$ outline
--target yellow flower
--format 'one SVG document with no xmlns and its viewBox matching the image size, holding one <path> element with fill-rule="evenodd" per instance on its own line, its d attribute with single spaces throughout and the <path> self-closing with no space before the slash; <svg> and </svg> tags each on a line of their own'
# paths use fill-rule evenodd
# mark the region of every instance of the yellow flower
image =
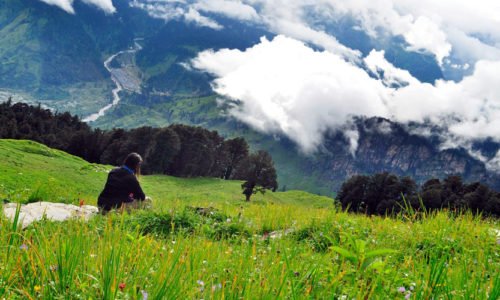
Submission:
<svg viewBox="0 0 500 300">
<path fill-rule="evenodd" d="M 34 288 L 35 292 L 37 292 L 37 293 L 41 291 L 41 286 L 37 285 L 35 285 Z"/>
</svg>

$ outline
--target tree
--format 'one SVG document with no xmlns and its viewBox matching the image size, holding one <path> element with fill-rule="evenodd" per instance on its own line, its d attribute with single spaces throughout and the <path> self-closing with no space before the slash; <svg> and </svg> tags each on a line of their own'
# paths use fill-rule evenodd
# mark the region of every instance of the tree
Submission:
<svg viewBox="0 0 500 300">
<path fill-rule="evenodd" d="M 442 199 L 443 203 L 442 204 L 443 207 L 454 207 L 459 206 L 459 204 L 464 197 L 464 186 L 462 180 L 460 176 L 452 175 L 445 178 L 443 182 Z"/>
<path fill-rule="evenodd" d="M 153 140 L 149 148 L 146 153 L 145 161 L 147 170 L 152 173 L 159 173 L 166 174 L 169 166 L 175 157 L 178 153 L 180 149 L 180 143 L 178 135 L 172 130 L 168 128 L 162 128 L 153 136 Z"/>
<path fill-rule="evenodd" d="M 181 177 L 186 177 L 209 176 L 215 162 L 216 162 L 217 150 L 218 150 L 216 144 L 219 142 L 211 139 L 212 135 L 209 131 L 203 128 L 184 125 L 173 125 L 168 127 L 178 135 L 180 142 L 180 150 L 173 160 L 169 168 L 169 174 Z"/>
<path fill-rule="evenodd" d="M 441 208 L 442 204 L 442 189 L 443 189 L 440 179 L 430 179 L 423 184 L 421 191 L 421 195 L 422 201 L 426 209 L 436 209 Z"/>
<path fill-rule="evenodd" d="M 362 175 L 355 175 L 348 180 L 342 184 L 340 191 L 338 192 L 337 199 L 342 205 L 343 210 L 349 208 L 349 211 L 360 211 L 364 205 L 365 197 L 366 192 L 368 183 L 370 179 L 368 176 Z"/>
<path fill-rule="evenodd" d="M 365 200 L 367 214 L 373 214 L 377 212 L 381 214 L 395 206 L 395 203 L 401 199 L 401 193 L 399 179 L 398 177 L 387 172 L 383 172 L 372 175 L 366 189 Z"/>
<path fill-rule="evenodd" d="M 224 141 L 224 148 L 228 155 L 227 165 L 223 174 L 223 178 L 227 180 L 230 179 L 234 169 L 236 169 L 239 163 L 243 161 L 248 155 L 249 151 L 249 147 L 246 141 L 241 137 L 240 137 Z"/>
<path fill-rule="evenodd" d="M 243 190 L 243 193 L 246 197 L 246 201 L 250 201 L 251 195 L 259 192 L 263 193 L 267 190 L 271 190 L 274 192 L 278 187 L 276 171 L 270 154 L 262 150 L 248 156 L 248 158 L 243 161 L 238 168 L 237 173 L 238 178 L 242 178 L 246 181 L 241 186 Z"/>
<path fill-rule="evenodd" d="M 369 176 L 359 175 L 355 175 L 343 184 L 338 194 L 337 199 L 342 205 L 343 209 L 347 208 L 351 211 L 360 212 L 364 212 L 368 214 L 377 214 L 382 215 L 388 212 L 398 212 L 403 204 L 403 197 L 410 200 L 416 198 L 416 192 L 417 188 L 416 184 L 411 178 L 407 177 L 400 178 L 387 172 L 383 172 Z"/>
</svg>

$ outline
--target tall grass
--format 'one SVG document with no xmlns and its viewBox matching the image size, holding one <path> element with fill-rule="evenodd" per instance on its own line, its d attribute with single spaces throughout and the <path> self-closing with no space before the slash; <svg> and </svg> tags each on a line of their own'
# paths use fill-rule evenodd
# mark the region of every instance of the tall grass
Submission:
<svg viewBox="0 0 500 300">
<path fill-rule="evenodd" d="M 0 230 L 2 250 L 0 254 L 0 298 L 14 299 L 150 299 L 195 298 L 199 299 L 242 298 L 248 299 L 269 298 L 405 299 L 497 299 L 500 291 L 499 269 L 500 265 L 499 246 L 490 228 L 498 228 L 498 221 L 481 219 L 468 213 L 454 215 L 447 212 L 434 212 L 418 218 L 388 218 L 351 215 L 329 208 L 291 207 L 287 205 L 251 205 L 216 211 L 216 216 L 202 216 L 191 210 L 178 207 L 163 211 L 97 216 L 88 223 L 79 220 L 57 223 L 43 220 L 22 231 L 14 224 L 2 219 Z M 226 234 L 213 234 L 222 228 Z"/>
</svg>

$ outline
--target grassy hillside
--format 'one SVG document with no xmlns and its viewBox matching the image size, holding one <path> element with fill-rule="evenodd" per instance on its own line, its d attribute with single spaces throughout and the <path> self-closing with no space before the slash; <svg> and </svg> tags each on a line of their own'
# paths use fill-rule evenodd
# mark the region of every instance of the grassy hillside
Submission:
<svg viewBox="0 0 500 300">
<path fill-rule="evenodd" d="M 0 139 L 0 156 L 5 158 L 0 162 L 0 169 L 4 171 L 0 175 L 0 198 L 21 202 L 31 198 L 55 202 L 78 203 L 78 199 L 83 199 L 89 204 L 96 204 L 96 200 L 106 181 L 107 173 L 112 167 L 89 163 L 79 158 L 32 141 L 25 141 Z M 140 180 L 146 194 L 154 199 L 158 207 L 177 202 L 188 204 L 203 202 L 212 205 L 233 202 L 238 204 L 243 201 L 244 197 L 241 193 L 241 182 L 235 181 L 228 181 L 212 178 L 202 178 L 186 179 L 167 176 L 142 176 Z M 306 204 L 320 207 L 333 206 L 333 199 L 298 191 L 289 191 L 254 195 L 253 200 L 257 203 L 271 203 Z"/>
<path fill-rule="evenodd" d="M 431 214 L 409 211 L 394 218 L 369 217 L 344 213 L 334 208 L 330 199 L 296 191 L 258 195 L 252 203 L 243 203 L 238 183 L 213 179 L 183 179 L 160 176 L 144 176 L 141 180 L 145 190 L 155 198 L 154 210 L 94 217 L 87 223 L 77 220 L 60 223 L 44 220 L 22 230 L 0 216 L 0 298 L 13 299 L 296 299 L 498 299 L 500 295 L 500 225 L 498 221 L 473 217 L 470 213 L 456 214 L 445 211 Z M 71 201 L 78 194 L 92 203 L 104 183 L 108 166 L 93 165 L 74 157 L 29 141 L 0 140 L 0 193 L 2 198 L 23 201 L 32 196 L 37 185 L 44 200 Z M 185 205 L 218 208 L 203 216 Z"/>
</svg>

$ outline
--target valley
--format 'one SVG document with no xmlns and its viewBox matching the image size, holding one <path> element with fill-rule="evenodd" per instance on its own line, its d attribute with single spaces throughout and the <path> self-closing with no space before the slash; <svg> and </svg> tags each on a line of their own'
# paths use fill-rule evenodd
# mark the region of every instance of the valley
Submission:
<svg viewBox="0 0 500 300">
<path fill-rule="evenodd" d="M 106 111 L 117 105 L 120 101 L 120 97 L 119 93 L 123 90 L 134 93 L 141 93 L 141 79 L 140 70 L 136 67 L 135 58 L 136 53 L 142 49 L 142 48 L 138 41 L 143 40 L 137 37 L 134 41 L 134 46 L 127 50 L 122 50 L 117 53 L 112 55 L 104 61 L 104 66 L 111 75 L 111 78 L 117 87 L 112 90 L 113 99 L 112 103 L 105 106 L 95 113 L 83 118 L 83 122 L 93 122 L 105 115 Z"/>
</svg>

